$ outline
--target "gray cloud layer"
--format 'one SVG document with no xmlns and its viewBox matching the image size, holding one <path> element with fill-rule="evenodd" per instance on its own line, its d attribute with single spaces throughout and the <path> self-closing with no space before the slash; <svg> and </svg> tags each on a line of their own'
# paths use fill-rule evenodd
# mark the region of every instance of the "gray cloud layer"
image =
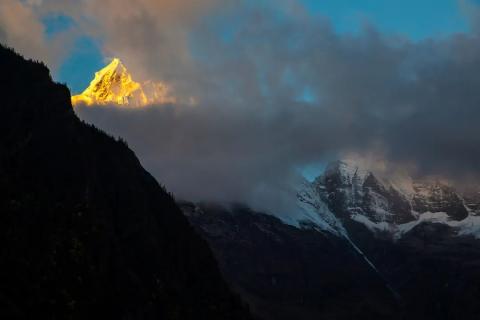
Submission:
<svg viewBox="0 0 480 320">
<path fill-rule="evenodd" d="M 44 10 L 61 10 L 72 15 L 84 26 L 87 20 L 94 28 L 85 25 L 86 32 L 103 40 L 105 55 L 119 55 L 138 77 L 166 81 L 174 86 L 177 95 L 197 97 L 197 106 L 156 106 L 149 109 L 134 110 L 103 107 L 76 109 L 80 117 L 113 134 L 125 137 L 145 165 L 161 181 L 180 198 L 238 201 L 246 201 L 258 207 L 267 204 L 270 209 L 286 208 L 291 181 L 298 178 L 298 167 L 354 153 L 364 156 L 374 155 L 386 161 L 389 168 L 407 168 L 418 175 L 439 175 L 463 182 L 467 179 L 475 180 L 479 177 L 480 135 L 480 76 L 480 33 L 458 34 L 442 39 L 428 39 L 416 43 L 401 37 L 383 35 L 369 25 L 358 35 L 336 33 L 327 22 L 311 16 L 295 1 L 265 2 L 263 6 L 248 6 L 248 1 L 208 2 L 201 6 L 191 6 L 195 1 L 126 1 L 122 7 L 115 1 L 104 1 L 97 11 L 93 1 L 64 2 L 44 0 Z M 127 8 L 136 4 L 135 10 L 127 11 L 118 9 Z"/>
</svg>

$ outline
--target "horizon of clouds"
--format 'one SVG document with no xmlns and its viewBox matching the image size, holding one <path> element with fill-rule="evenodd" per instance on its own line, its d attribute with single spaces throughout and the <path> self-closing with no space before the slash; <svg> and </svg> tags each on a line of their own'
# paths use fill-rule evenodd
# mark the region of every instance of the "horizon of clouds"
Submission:
<svg viewBox="0 0 480 320">
<path fill-rule="evenodd" d="M 111 134 L 125 138 L 148 170 L 177 197 L 186 199 L 247 202 L 256 208 L 275 211 L 288 210 L 292 200 L 292 187 L 301 177 L 301 170 L 352 154 L 387 166 L 387 171 L 408 170 L 416 176 L 438 175 L 459 182 L 478 179 L 480 168 L 477 160 L 480 155 L 480 97 L 477 93 L 480 83 L 480 39 L 477 6 L 462 1 L 462 9 L 468 8 L 472 31 L 413 41 L 403 35 L 385 34 L 374 26 L 366 23 L 358 33 L 339 33 L 328 19 L 312 15 L 299 1 L 263 2 L 260 6 L 244 1 L 207 1 L 193 7 L 194 1 L 153 0 L 125 1 L 102 1 L 102 8 L 96 8 L 93 1 L 34 0 L 30 9 L 38 14 L 60 13 L 71 17 L 81 31 L 69 28 L 66 33 L 78 32 L 98 40 L 104 56 L 118 55 L 140 80 L 148 79 L 165 81 L 173 85 L 178 95 L 196 97 L 198 105 L 166 105 L 137 110 L 110 107 L 76 108 L 77 115 Z"/>
</svg>

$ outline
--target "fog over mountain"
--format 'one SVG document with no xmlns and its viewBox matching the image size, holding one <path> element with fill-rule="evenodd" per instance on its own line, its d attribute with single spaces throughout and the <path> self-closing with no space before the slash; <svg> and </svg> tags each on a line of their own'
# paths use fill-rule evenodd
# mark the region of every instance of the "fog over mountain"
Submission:
<svg viewBox="0 0 480 320">
<path fill-rule="evenodd" d="M 138 80 L 164 81 L 174 88 L 176 97 L 195 97 L 196 105 L 162 105 L 140 110 L 120 109 L 113 107 L 75 109 L 80 117 L 115 135 L 124 137 L 150 171 L 180 198 L 239 201 L 275 208 L 286 208 L 290 186 L 304 166 L 354 154 L 380 165 L 385 173 L 406 171 L 415 176 L 440 176 L 463 185 L 478 178 L 480 145 L 479 102 L 480 37 L 475 4 L 462 1 L 471 22 L 470 32 L 414 41 L 403 35 L 383 34 L 367 22 L 362 31 L 354 34 L 337 32 L 328 20 L 315 17 L 295 1 L 265 1 L 262 6 L 251 6 L 248 1 L 208 1 L 196 6 L 191 0 L 179 5 L 172 1 L 103 1 L 99 7 L 95 1 L 69 1 L 43 0 L 24 3 L 37 17 L 54 12 L 70 16 L 84 33 L 99 40 L 105 56 L 118 55 Z M 3 27 L 1 34 L 9 34 L 9 27 Z"/>
</svg>

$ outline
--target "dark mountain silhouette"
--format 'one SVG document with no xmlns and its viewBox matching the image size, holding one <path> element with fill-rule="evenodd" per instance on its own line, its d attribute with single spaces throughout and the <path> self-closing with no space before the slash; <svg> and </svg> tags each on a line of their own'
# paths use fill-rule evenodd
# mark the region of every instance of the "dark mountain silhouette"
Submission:
<svg viewBox="0 0 480 320">
<path fill-rule="evenodd" d="M 208 246 L 194 231 L 171 197 L 142 167 L 135 155 L 124 142 L 115 140 L 94 127 L 81 122 L 72 111 L 68 87 L 53 82 L 45 65 L 25 60 L 10 49 L 0 46 L 0 201 L 0 319 L 33 319 L 250 319 L 249 314 L 225 284 Z"/>
</svg>

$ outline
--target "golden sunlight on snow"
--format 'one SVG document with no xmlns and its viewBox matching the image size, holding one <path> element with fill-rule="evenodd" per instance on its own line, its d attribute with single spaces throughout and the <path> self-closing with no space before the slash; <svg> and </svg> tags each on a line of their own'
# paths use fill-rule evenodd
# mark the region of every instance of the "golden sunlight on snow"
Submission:
<svg viewBox="0 0 480 320">
<path fill-rule="evenodd" d="M 142 107 L 154 104 L 177 104 L 177 99 L 171 95 L 171 90 L 169 86 L 163 83 L 156 83 L 151 81 L 147 81 L 141 84 L 134 81 L 123 64 L 118 58 L 114 58 L 111 63 L 99 71 L 95 73 L 95 77 L 87 89 L 78 95 L 72 96 L 72 103 L 74 107 L 81 104 L 89 106 L 96 105 L 116 104 L 121 106 L 136 107 Z"/>
</svg>

